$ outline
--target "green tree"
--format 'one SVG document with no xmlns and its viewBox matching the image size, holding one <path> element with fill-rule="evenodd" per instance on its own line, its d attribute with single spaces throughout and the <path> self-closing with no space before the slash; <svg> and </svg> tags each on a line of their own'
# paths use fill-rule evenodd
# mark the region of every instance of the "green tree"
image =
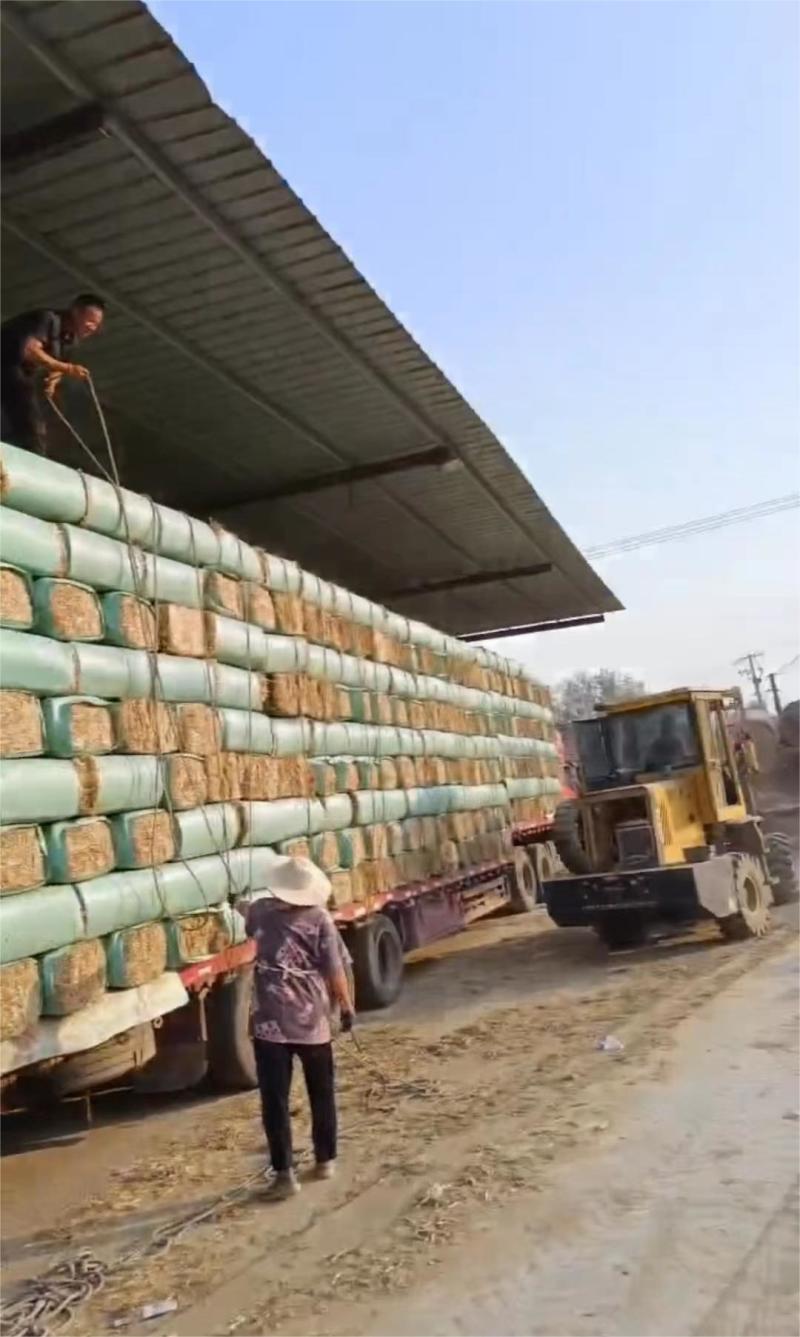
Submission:
<svg viewBox="0 0 800 1337">
<path fill-rule="evenodd" d="M 639 697 L 645 693 L 645 685 L 631 674 L 611 669 L 600 669 L 592 672 L 581 671 L 567 677 L 556 684 L 553 693 L 557 720 L 563 725 L 573 720 L 594 716 L 596 704 Z"/>
</svg>

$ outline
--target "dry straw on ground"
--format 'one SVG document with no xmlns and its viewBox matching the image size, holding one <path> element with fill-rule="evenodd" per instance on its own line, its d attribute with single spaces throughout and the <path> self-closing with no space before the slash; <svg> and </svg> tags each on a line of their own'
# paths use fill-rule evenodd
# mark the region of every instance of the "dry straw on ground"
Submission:
<svg viewBox="0 0 800 1337">
<path fill-rule="evenodd" d="M 31 694 L 19 691 L 0 691 L 0 755 L 4 757 L 16 757 L 41 754 L 44 746 L 44 736 L 42 715 L 38 700 Z"/>
</svg>

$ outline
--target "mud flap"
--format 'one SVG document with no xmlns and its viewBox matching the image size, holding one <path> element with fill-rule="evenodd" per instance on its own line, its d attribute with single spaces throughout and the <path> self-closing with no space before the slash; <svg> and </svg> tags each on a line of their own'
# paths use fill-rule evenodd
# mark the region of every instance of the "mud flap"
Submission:
<svg viewBox="0 0 800 1337">
<path fill-rule="evenodd" d="M 716 919 L 723 919 L 737 913 L 739 909 L 736 890 L 735 871 L 735 856 L 728 854 L 717 856 L 705 862 L 694 864 L 692 868 L 698 900 L 702 908 Z"/>
</svg>

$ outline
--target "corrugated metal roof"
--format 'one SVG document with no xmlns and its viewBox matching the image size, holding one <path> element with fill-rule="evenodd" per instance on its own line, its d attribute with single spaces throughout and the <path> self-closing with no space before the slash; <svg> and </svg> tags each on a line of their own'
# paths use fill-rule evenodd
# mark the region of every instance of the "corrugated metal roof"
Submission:
<svg viewBox="0 0 800 1337">
<path fill-rule="evenodd" d="M 100 288 L 110 301 L 108 329 L 88 354 L 127 483 L 195 513 L 214 514 L 248 539 L 292 556 L 313 570 L 455 633 L 607 612 L 620 606 L 562 530 L 492 433 L 406 331 L 249 137 L 214 102 L 192 66 L 139 0 L 7 0 L 3 6 L 2 99 L 4 136 L 25 131 L 81 107 L 96 105 L 104 125 L 3 165 L 3 311 L 66 302 L 78 287 Z M 443 445 L 462 462 L 458 469 L 423 469 L 319 493 L 264 501 L 264 493 L 349 466 L 370 464 Z M 487 571 L 501 571 L 552 562 L 549 574 L 387 601 L 387 592 Z M 67 407 L 82 427 L 93 429 L 74 388 Z M 70 447 L 59 439 L 59 452 L 76 461 Z"/>
</svg>

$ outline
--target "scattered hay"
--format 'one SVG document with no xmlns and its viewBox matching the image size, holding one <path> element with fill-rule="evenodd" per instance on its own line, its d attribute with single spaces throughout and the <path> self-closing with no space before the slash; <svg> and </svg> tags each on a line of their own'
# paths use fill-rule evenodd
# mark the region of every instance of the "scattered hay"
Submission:
<svg viewBox="0 0 800 1337">
<path fill-rule="evenodd" d="M 220 752 L 206 756 L 203 760 L 207 785 L 208 801 L 215 802 L 238 800 L 241 796 L 240 761 L 239 754 L 232 752 Z"/>
<path fill-rule="evenodd" d="M 172 807 L 177 810 L 185 810 L 204 805 L 208 799 L 208 781 L 203 758 L 181 753 L 177 753 L 165 757 L 165 783 Z"/>
<path fill-rule="evenodd" d="M 114 709 L 117 742 L 121 751 L 132 754 L 153 755 L 176 752 L 179 744 L 174 708 L 169 703 L 147 699 L 130 699 L 117 704 Z"/>
<path fill-rule="evenodd" d="M 22 757 L 40 755 L 44 749 L 44 731 L 41 709 L 37 698 L 26 692 L 6 690 L 0 692 L 0 757 Z"/>
<path fill-rule="evenodd" d="M 0 826 L 0 893 L 4 894 L 28 890 L 42 885 L 46 881 L 45 858 L 42 834 L 38 826 Z"/>
<path fill-rule="evenodd" d="M 246 620 L 267 631 L 274 631 L 276 627 L 276 616 L 272 596 L 269 590 L 251 581 L 244 581 L 242 585 L 243 601 L 243 615 Z"/>
<path fill-rule="evenodd" d="M 90 940 L 69 945 L 47 953 L 41 958 L 42 1012 L 46 1015 L 67 1015 L 84 1007 L 104 993 L 106 982 L 106 958 L 103 944 L 98 940 Z"/>
<path fill-rule="evenodd" d="M 90 817 L 63 824 L 62 828 L 64 875 L 64 880 L 78 882 L 106 874 L 114 868 L 116 861 L 110 826 L 105 817 Z"/>
<path fill-rule="evenodd" d="M 41 992 L 38 966 L 35 960 L 26 959 L 0 966 L 0 1041 L 17 1038 L 33 1027 L 39 1017 L 41 1009 Z"/>
<path fill-rule="evenodd" d="M 115 734 L 112 713 L 108 707 L 97 703 L 86 701 L 76 701 L 71 703 L 67 711 L 69 746 L 71 752 L 75 755 L 100 755 L 110 753 L 115 747 Z"/>
<path fill-rule="evenodd" d="M 0 623 L 5 626 L 22 630 L 30 629 L 33 623 L 33 606 L 29 581 L 26 574 L 9 566 L 0 566 Z"/>
<path fill-rule="evenodd" d="M 205 615 L 203 610 L 168 603 L 160 605 L 158 609 L 158 625 L 159 647 L 163 652 L 183 657 L 204 658 L 207 654 L 207 644 Z"/>
<path fill-rule="evenodd" d="M 216 710 L 208 705 L 196 703 L 178 704 L 175 710 L 178 744 L 180 751 L 203 757 L 221 750 L 222 733 L 219 716 Z"/>
<path fill-rule="evenodd" d="M 107 945 L 107 964 L 108 986 L 112 988 L 135 988 L 157 978 L 164 972 L 167 966 L 167 938 L 163 924 L 155 922 L 116 932 L 109 937 Z"/>
<path fill-rule="evenodd" d="M 60 640 L 92 641 L 101 639 L 104 633 L 104 626 L 99 597 L 90 587 L 66 580 L 38 581 L 35 596 L 41 588 L 45 593 L 44 607 L 40 612 L 46 625 L 46 633 Z"/>
<path fill-rule="evenodd" d="M 208 610 L 241 620 L 244 615 L 244 597 L 241 582 L 216 571 L 208 570 L 205 574 L 205 603 Z"/>
</svg>

